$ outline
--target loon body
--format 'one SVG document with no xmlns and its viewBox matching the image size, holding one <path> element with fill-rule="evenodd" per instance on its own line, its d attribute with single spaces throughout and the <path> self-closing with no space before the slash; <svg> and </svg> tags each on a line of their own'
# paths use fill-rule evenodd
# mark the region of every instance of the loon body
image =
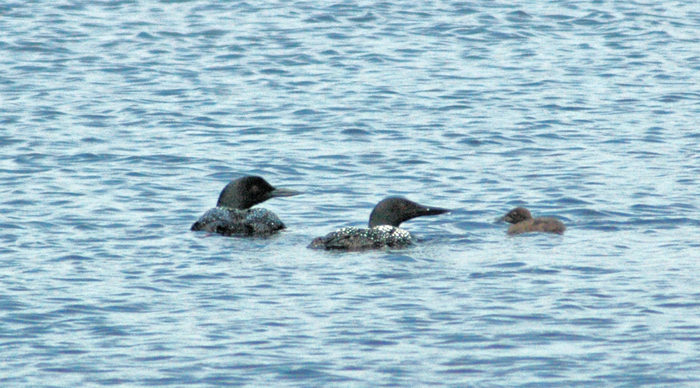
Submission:
<svg viewBox="0 0 700 388">
<path fill-rule="evenodd" d="M 192 225 L 191 230 L 196 231 L 204 231 L 221 234 L 227 236 L 253 236 L 264 237 L 275 233 L 285 227 L 282 221 L 271 211 L 261 208 L 249 209 L 255 205 L 261 203 L 271 198 L 293 196 L 302 193 L 297 191 L 274 187 L 262 178 L 257 176 L 245 176 L 229 183 L 221 192 L 216 207 L 209 210 L 196 222 Z"/>
<path fill-rule="evenodd" d="M 413 239 L 409 232 L 398 227 L 403 222 L 421 216 L 437 215 L 449 212 L 449 210 L 440 208 L 424 206 L 403 198 L 389 197 L 378 203 L 370 214 L 369 229 L 346 227 L 322 237 L 315 238 L 308 247 L 312 249 L 339 250 L 355 251 L 368 249 L 393 248 L 402 248 L 412 244 Z"/>
<path fill-rule="evenodd" d="M 498 220 L 501 221 L 505 221 L 512 224 L 509 228 L 507 233 L 510 235 L 533 232 L 541 232 L 563 234 L 566 229 L 565 225 L 560 221 L 554 218 L 548 217 L 543 217 L 533 218 L 529 210 L 523 207 L 517 207 L 509 212 L 503 217 Z"/>
</svg>

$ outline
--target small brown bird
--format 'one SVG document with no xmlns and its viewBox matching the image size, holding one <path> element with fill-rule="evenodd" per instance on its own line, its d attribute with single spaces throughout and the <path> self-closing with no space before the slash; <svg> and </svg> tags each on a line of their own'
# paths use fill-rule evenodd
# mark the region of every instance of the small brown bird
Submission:
<svg viewBox="0 0 700 388">
<path fill-rule="evenodd" d="M 508 234 L 511 235 L 533 232 L 545 232 L 550 233 L 563 234 L 566 229 L 565 225 L 560 221 L 554 218 L 546 217 L 533 218 L 529 210 L 523 207 L 517 207 L 509 212 L 503 217 L 498 220 L 501 221 L 505 221 L 512 224 L 508 230 Z"/>
</svg>

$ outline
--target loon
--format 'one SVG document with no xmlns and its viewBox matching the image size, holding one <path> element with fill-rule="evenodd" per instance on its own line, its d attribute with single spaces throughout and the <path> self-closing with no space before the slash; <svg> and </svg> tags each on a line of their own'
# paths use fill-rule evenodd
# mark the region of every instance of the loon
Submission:
<svg viewBox="0 0 700 388">
<path fill-rule="evenodd" d="M 204 231 L 221 234 L 227 236 L 251 236 L 262 237 L 270 235 L 286 227 L 281 220 L 271 211 L 261 208 L 249 209 L 253 206 L 274 197 L 286 197 L 301 194 L 301 192 L 282 188 L 275 188 L 262 178 L 258 176 L 245 176 L 230 182 L 222 191 L 216 206 L 208 211 L 196 222 L 191 227 L 191 231 Z"/>
<path fill-rule="evenodd" d="M 395 197 L 388 197 L 377 204 L 370 214 L 369 229 L 346 227 L 322 237 L 315 238 L 307 248 L 314 249 L 357 251 L 366 249 L 395 248 L 402 248 L 412 244 L 413 239 L 409 232 L 398 227 L 403 222 L 421 216 L 437 215 L 449 212 L 447 209 L 424 206 L 403 198 Z"/>
<path fill-rule="evenodd" d="M 560 221 L 554 218 L 544 217 L 533 218 L 529 210 L 523 207 L 517 207 L 498 220 L 499 221 L 505 221 L 512 224 L 509 228 L 507 233 L 510 235 L 532 232 L 545 232 L 550 233 L 563 234 L 566 229 L 565 225 Z"/>
</svg>

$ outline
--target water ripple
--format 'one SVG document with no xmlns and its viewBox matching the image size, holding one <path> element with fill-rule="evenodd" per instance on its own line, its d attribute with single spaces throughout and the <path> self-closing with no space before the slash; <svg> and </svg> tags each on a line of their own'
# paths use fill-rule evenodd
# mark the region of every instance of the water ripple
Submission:
<svg viewBox="0 0 700 388">
<path fill-rule="evenodd" d="M 7 3 L 0 6 L 4 36 L 0 43 L 6 61 L 0 66 L 0 124 L 0 179 L 3 183 L 0 292 L 4 386 L 93 385 L 413 386 L 418 385 L 483 386 L 598 386 L 601 381 L 624 386 L 693 386 L 697 358 L 698 294 L 695 286 L 698 216 L 698 56 L 693 51 L 699 17 L 690 3 L 670 6 L 593 3 L 519 4 L 477 3 L 275 4 L 170 1 L 148 4 L 128 1 L 79 3 Z M 189 232 L 191 222 L 213 205 L 226 182 L 245 174 L 261 174 L 275 185 L 300 189 L 305 195 L 268 200 L 263 206 L 280 215 L 289 229 L 271 239 L 250 240 Z M 418 244 L 407 250 L 345 254 L 307 251 L 310 239 L 343 226 L 365 226 L 373 205 L 388 195 L 400 195 L 453 210 L 448 216 L 417 218 L 401 225 L 415 234 Z M 564 236 L 536 235 L 507 237 L 505 225 L 492 222 L 514 206 L 528 206 L 535 214 L 560 218 L 569 226 Z"/>
</svg>

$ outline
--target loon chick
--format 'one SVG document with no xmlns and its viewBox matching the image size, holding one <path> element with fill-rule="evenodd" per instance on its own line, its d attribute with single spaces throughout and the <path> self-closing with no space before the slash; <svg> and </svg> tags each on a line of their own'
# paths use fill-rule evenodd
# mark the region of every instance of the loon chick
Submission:
<svg viewBox="0 0 700 388">
<path fill-rule="evenodd" d="M 249 209 L 253 206 L 274 197 L 286 197 L 301 194 L 301 192 L 280 188 L 275 188 L 262 178 L 258 176 L 246 176 L 232 181 L 221 191 L 216 207 L 209 210 L 196 222 L 192 225 L 191 230 L 196 231 L 204 231 L 221 234 L 227 236 L 268 236 L 286 227 L 281 220 L 272 212 L 263 208 Z"/>
<path fill-rule="evenodd" d="M 509 228 L 507 233 L 510 235 L 532 232 L 545 232 L 550 233 L 563 234 L 566 229 L 565 225 L 560 221 L 554 218 L 544 217 L 533 218 L 529 210 L 523 207 L 517 207 L 509 212 L 497 221 L 505 221 L 512 224 Z"/>
<path fill-rule="evenodd" d="M 363 229 L 351 227 L 346 227 L 322 237 L 315 238 L 308 247 L 312 249 L 339 250 L 355 251 L 369 249 L 379 249 L 384 247 L 395 248 L 402 248 L 411 244 L 413 239 L 409 232 L 398 227 L 403 222 L 421 216 L 437 215 L 449 212 L 447 209 L 424 206 L 403 198 L 389 197 L 378 203 L 370 214 L 369 229 Z"/>
</svg>

